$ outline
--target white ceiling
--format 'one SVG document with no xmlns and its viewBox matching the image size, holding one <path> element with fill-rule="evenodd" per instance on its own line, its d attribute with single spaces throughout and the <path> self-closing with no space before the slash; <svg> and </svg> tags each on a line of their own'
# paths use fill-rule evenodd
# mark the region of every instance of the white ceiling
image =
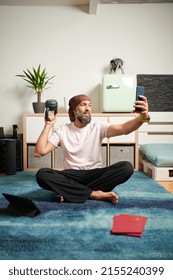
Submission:
<svg viewBox="0 0 173 280">
<path fill-rule="evenodd" d="M 98 4 L 143 4 L 149 3 L 153 4 L 156 3 L 173 3 L 173 0 L 167 0 L 169 1 L 161 0 L 150 0 L 146 1 L 140 0 L 0 0 L 0 7 L 1 5 L 8 6 L 6 5 L 15 6 L 36 6 L 41 5 L 39 6 L 60 5 L 69 5 L 80 6 L 87 5 L 89 8 L 89 13 L 92 14 L 96 14 Z"/>
</svg>

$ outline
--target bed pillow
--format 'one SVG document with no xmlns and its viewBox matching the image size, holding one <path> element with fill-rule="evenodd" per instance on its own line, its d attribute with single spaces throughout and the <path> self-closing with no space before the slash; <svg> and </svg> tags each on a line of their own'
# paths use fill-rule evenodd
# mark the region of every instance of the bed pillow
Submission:
<svg viewBox="0 0 173 280">
<path fill-rule="evenodd" d="M 173 166 L 173 144 L 158 144 L 151 143 L 153 144 L 146 144 L 140 145 L 140 151 L 144 159 L 146 159 L 152 163 L 157 166 Z"/>
</svg>

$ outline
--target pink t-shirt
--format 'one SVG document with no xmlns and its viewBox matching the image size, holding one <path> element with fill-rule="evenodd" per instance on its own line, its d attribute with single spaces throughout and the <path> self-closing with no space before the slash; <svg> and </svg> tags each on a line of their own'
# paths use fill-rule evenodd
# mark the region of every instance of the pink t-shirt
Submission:
<svg viewBox="0 0 173 280">
<path fill-rule="evenodd" d="M 63 151 L 64 157 L 64 169 L 81 169 L 86 170 L 91 169 L 98 168 L 102 167 L 101 150 L 101 145 L 102 141 L 107 135 L 107 129 L 110 124 L 105 122 L 91 121 L 92 122 L 82 128 L 76 128 L 73 122 L 67 124 L 61 125 L 56 129 L 54 131 L 52 135 L 50 136 L 48 141 L 56 147 L 61 146 Z"/>
</svg>

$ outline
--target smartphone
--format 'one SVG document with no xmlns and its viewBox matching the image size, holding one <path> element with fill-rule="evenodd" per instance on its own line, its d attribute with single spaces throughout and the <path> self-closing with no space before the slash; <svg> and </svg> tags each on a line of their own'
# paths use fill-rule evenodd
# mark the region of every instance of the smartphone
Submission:
<svg viewBox="0 0 173 280">
<path fill-rule="evenodd" d="M 142 100 L 140 97 L 140 95 L 143 95 L 144 97 L 145 93 L 145 87 L 143 86 L 137 86 L 136 89 L 136 101 L 138 101 Z M 139 112 L 142 110 L 140 109 L 135 109 L 135 112 Z"/>
</svg>

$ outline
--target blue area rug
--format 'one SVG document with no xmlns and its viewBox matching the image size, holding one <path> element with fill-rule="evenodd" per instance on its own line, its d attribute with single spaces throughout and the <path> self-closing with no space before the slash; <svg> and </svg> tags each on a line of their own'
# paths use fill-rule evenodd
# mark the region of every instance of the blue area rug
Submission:
<svg viewBox="0 0 173 280">
<path fill-rule="evenodd" d="M 55 195 L 51 192 L 40 189 L 35 181 L 35 172 L 19 172 L 15 175 L 7 176 L 0 176 L 0 259 L 3 260 L 66 260 L 153 260 L 173 260 L 173 195 L 165 190 L 153 180 L 143 173 L 136 171 L 129 181 L 117 187 L 116 191 L 119 196 L 119 202 L 116 206 L 108 202 L 88 200 L 84 203 L 57 203 Z M 147 216 L 148 220 L 143 234 L 141 238 L 119 235 L 111 235 L 110 232 L 112 225 L 113 216 L 122 213 Z M 33 218 L 8 216 L 4 210 L 7 207 L 8 203 L 2 195 L 3 192 L 19 195 L 32 199 L 41 211 L 41 214 Z"/>
</svg>

